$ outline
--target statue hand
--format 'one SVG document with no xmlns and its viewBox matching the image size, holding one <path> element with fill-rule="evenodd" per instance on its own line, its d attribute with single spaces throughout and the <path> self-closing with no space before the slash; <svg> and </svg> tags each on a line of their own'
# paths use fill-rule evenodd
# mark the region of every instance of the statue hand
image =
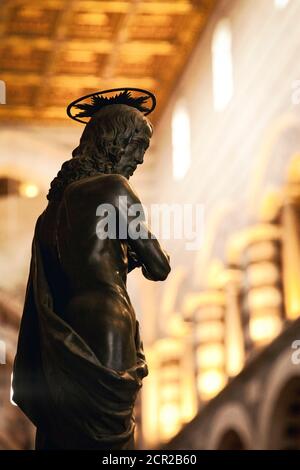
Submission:
<svg viewBox="0 0 300 470">
<path fill-rule="evenodd" d="M 142 272 L 145 278 L 148 278 L 146 279 L 154 281 L 155 279 L 152 278 L 150 274 L 147 270 L 145 266 L 143 264 L 142 268 Z"/>
</svg>

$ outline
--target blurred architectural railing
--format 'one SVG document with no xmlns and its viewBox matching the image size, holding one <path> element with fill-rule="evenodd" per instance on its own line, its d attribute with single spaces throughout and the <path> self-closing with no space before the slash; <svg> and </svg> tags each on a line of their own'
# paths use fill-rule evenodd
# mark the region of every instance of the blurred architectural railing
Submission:
<svg viewBox="0 0 300 470">
<path fill-rule="evenodd" d="M 169 328 L 171 335 L 155 342 L 148 352 L 151 375 L 145 382 L 142 394 L 142 420 L 144 444 L 146 448 L 159 447 L 168 441 L 212 399 L 260 353 L 300 316 L 300 155 L 296 155 L 291 161 L 283 187 L 266 195 L 258 211 L 257 222 L 229 238 L 225 263 L 212 262 L 210 280 L 207 288 L 197 292 L 191 292 L 185 295 L 182 311 L 175 314 L 173 318 L 176 328 Z"/>
</svg>

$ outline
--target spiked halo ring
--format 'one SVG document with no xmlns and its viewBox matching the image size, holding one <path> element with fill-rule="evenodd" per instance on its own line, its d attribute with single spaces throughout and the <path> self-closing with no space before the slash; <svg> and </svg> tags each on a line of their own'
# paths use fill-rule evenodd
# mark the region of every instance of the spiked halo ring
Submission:
<svg viewBox="0 0 300 470">
<path fill-rule="evenodd" d="M 145 116 L 151 113 L 154 109 L 156 105 L 156 99 L 153 93 L 143 89 L 135 88 L 129 88 L 116 88 L 92 93 L 79 98 L 68 105 L 67 110 L 67 115 L 72 119 L 84 124 L 87 124 L 88 121 L 83 120 L 82 118 L 90 118 L 98 111 L 104 108 L 105 106 L 115 104 L 123 104 L 134 107 L 144 114 Z M 142 94 L 142 96 L 132 96 L 132 92 Z M 111 94 L 115 92 L 120 92 L 113 96 L 102 96 Z M 79 110 L 76 114 L 71 113 L 74 109 Z M 146 104 L 148 100 L 151 100 L 150 106 Z M 88 100 L 91 102 L 84 102 Z"/>
</svg>

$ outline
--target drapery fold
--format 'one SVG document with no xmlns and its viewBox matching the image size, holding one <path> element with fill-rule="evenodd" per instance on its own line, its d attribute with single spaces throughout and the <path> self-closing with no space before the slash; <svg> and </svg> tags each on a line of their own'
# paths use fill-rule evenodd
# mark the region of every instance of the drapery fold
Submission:
<svg viewBox="0 0 300 470">
<path fill-rule="evenodd" d="M 13 381 L 13 398 L 16 403 L 41 432 L 45 434 L 55 449 L 127 449 L 132 445 L 134 429 L 133 409 L 137 394 L 148 371 L 139 332 L 139 324 L 137 320 L 135 338 L 137 362 L 134 366 L 124 371 L 118 371 L 105 367 L 99 360 L 87 344 L 61 317 L 58 312 L 54 312 L 52 295 L 46 278 L 38 240 L 35 234 L 33 241 L 31 263 L 24 308 L 20 329 L 17 352 L 14 364 Z"/>
</svg>

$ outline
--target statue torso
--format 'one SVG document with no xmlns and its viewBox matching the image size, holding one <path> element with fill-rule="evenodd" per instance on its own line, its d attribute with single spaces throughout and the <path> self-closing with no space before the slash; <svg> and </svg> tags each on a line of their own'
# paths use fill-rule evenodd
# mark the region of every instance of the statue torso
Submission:
<svg viewBox="0 0 300 470">
<path fill-rule="evenodd" d="M 126 290 L 127 261 L 127 240 L 109 239 L 100 240 L 95 230 L 100 218 L 96 216 L 97 207 L 101 204 L 117 204 L 118 195 L 112 189 L 109 175 L 105 175 L 83 179 L 71 184 L 64 193 L 62 200 L 50 202 L 41 217 L 39 223 L 38 237 L 47 269 L 46 275 L 53 294 L 54 306 L 57 313 L 64 318 L 87 339 L 97 343 L 98 339 L 90 338 L 98 331 L 107 329 L 110 322 L 125 322 L 134 335 L 135 315 Z"/>
</svg>

